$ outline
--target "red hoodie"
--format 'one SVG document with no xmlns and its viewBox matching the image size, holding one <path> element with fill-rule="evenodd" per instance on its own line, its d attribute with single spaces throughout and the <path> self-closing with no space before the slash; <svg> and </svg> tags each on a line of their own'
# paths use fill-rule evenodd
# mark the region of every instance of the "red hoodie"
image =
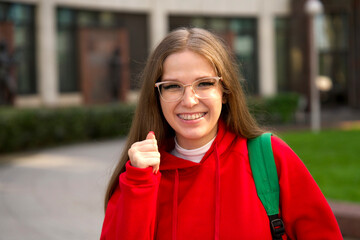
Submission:
<svg viewBox="0 0 360 240">
<path fill-rule="evenodd" d="M 264 208 L 257 195 L 249 163 L 247 144 L 247 140 L 228 131 L 224 124 L 220 121 L 217 137 L 199 164 L 175 157 L 169 153 L 174 147 L 173 142 L 160 150 L 161 157 L 160 172 L 156 175 L 152 173 L 152 168 L 140 169 L 131 166 L 129 161 L 126 165 L 126 171 L 120 175 L 118 187 L 108 203 L 100 239 L 144 240 L 149 239 L 169 240 L 234 239 L 251 239 L 262 240 L 271 239 L 269 221 Z M 315 182 L 302 162 L 292 150 L 280 138 L 272 137 L 272 145 L 279 178 L 280 192 L 280 212 L 285 225 L 286 235 L 283 239 L 302 239 L 306 240 L 317 239 L 343 239 L 335 218 L 326 200 Z"/>
</svg>

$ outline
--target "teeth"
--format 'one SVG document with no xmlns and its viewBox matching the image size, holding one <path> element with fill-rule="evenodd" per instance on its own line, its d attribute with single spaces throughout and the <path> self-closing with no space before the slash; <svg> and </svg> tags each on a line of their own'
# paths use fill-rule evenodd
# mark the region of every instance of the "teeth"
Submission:
<svg viewBox="0 0 360 240">
<path fill-rule="evenodd" d="M 204 113 L 197 113 L 195 114 L 179 114 L 179 117 L 184 120 L 193 120 L 198 119 L 204 116 L 206 114 Z"/>
</svg>

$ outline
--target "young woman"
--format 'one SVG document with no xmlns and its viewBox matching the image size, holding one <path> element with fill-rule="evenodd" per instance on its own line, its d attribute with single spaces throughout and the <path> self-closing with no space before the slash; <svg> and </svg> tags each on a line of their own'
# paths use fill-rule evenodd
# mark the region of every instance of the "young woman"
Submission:
<svg viewBox="0 0 360 240">
<path fill-rule="evenodd" d="M 146 239 L 177 239 L 181 240 L 204 239 L 272 239 L 268 217 L 257 194 L 248 158 L 247 141 L 263 133 L 249 113 L 239 79 L 238 69 L 230 52 L 221 39 L 203 29 L 192 28 L 173 31 L 162 41 L 150 56 L 143 73 L 143 84 L 137 109 L 124 152 L 110 181 L 105 199 L 106 212 L 101 235 L 101 239 L 141 240 Z M 272 145 L 280 186 L 280 214 L 285 226 L 286 233 L 282 239 L 342 239 L 336 220 L 325 198 L 302 162 L 288 146 L 278 138 L 272 136 Z"/>
</svg>

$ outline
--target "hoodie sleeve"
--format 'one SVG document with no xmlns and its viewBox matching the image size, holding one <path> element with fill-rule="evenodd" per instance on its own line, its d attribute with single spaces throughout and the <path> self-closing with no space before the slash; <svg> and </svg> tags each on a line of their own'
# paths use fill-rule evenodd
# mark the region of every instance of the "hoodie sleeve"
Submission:
<svg viewBox="0 0 360 240">
<path fill-rule="evenodd" d="M 303 163 L 285 142 L 276 137 L 272 137 L 272 147 L 279 177 L 280 193 L 280 210 L 284 223 L 287 235 L 291 239 L 305 240 L 318 239 L 323 239 L 332 240 L 343 239 L 335 217 L 330 207 L 318 186 Z"/>
<path fill-rule="evenodd" d="M 132 167 L 128 161 L 126 167 L 126 171 L 119 176 L 119 185 L 108 203 L 100 239 L 103 240 L 113 240 L 117 239 L 126 240 L 149 240 L 154 238 L 155 223 L 156 217 L 156 207 L 157 197 L 161 175 L 160 172 L 154 175 L 151 167 L 143 169 Z"/>
</svg>

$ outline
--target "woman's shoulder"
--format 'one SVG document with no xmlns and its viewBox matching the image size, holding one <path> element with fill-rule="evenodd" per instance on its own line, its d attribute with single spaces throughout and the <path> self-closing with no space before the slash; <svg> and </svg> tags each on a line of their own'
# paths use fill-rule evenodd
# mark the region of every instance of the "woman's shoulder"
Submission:
<svg viewBox="0 0 360 240">
<path fill-rule="evenodd" d="M 282 139 L 278 136 L 277 135 L 273 135 L 271 136 L 271 140 L 272 148 L 275 150 L 291 150 L 290 146 Z"/>
<path fill-rule="evenodd" d="M 307 174 L 309 172 L 308 171 L 305 165 L 298 155 L 285 141 L 278 136 L 274 135 L 271 138 L 272 149 L 274 157 L 274 158 L 278 171 L 296 171 L 300 172 L 302 171 Z"/>
<path fill-rule="evenodd" d="M 272 148 L 274 155 L 283 156 L 295 155 L 298 156 L 296 154 L 290 146 L 282 139 L 278 136 L 276 135 L 272 135 L 271 138 L 271 142 Z"/>
</svg>

